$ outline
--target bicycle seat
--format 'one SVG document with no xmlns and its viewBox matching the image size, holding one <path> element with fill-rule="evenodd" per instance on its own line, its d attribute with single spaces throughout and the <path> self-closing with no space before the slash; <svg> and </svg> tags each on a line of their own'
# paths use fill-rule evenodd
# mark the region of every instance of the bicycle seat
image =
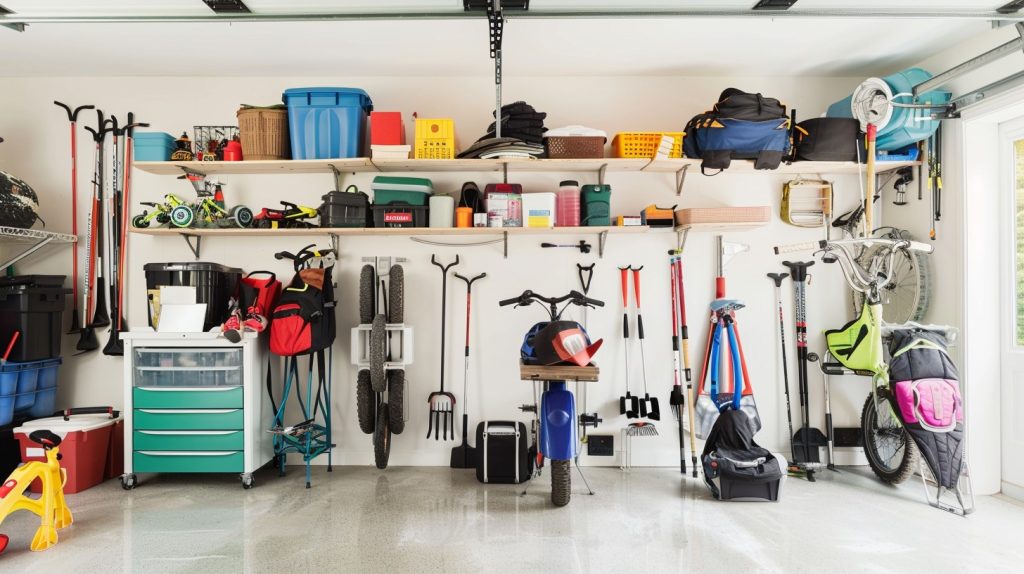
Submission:
<svg viewBox="0 0 1024 574">
<path fill-rule="evenodd" d="M 49 430 L 41 429 L 31 432 L 29 435 L 29 439 L 42 446 L 47 450 L 59 446 L 62 438 Z"/>
</svg>

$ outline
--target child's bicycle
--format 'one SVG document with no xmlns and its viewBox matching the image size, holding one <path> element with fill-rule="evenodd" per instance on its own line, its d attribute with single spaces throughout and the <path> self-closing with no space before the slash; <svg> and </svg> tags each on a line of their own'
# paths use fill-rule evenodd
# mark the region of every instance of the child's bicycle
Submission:
<svg viewBox="0 0 1024 574">
<path fill-rule="evenodd" d="M 895 261 L 909 252 L 932 253 L 932 246 L 907 239 L 894 239 L 889 237 L 822 241 L 775 248 L 776 254 L 817 249 L 825 263 L 838 263 L 849 286 L 864 299 L 858 318 L 839 329 L 826 334 L 827 351 L 821 365 L 825 375 L 849 372 L 872 378 L 872 390 L 864 405 L 861 416 L 861 430 L 865 454 L 874 473 L 884 482 L 897 485 L 910 477 L 917 466 L 919 453 L 898 415 L 898 406 L 889 385 L 889 372 L 883 347 L 883 293 L 894 279 Z M 826 377 L 826 420 L 830 465 L 832 461 L 833 430 L 828 402 L 829 391 Z"/>
<path fill-rule="evenodd" d="M 190 180 L 194 188 L 197 196 L 197 201 L 193 205 L 184 204 L 174 207 L 169 214 L 171 223 L 178 228 L 197 227 L 232 227 L 247 228 L 252 226 L 254 221 L 254 215 L 251 209 L 243 205 L 234 206 L 230 210 L 225 207 L 222 187 L 224 183 L 213 181 L 206 181 L 206 175 L 196 172 L 186 171 L 186 175 L 180 177 Z"/>
<path fill-rule="evenodd" d="M 148 228 L 154 220 L 158 225 L 168 225 L 171 221 L 171 213 L 174 208 L 181 206 L 187 206 L 187 203 L 176 195 L 168 193 L 164 197 L 164 203 L 150 202 L 140 202 L 142 206 L 151 208 L 151 210 L 145 210 L 140 214 L 133 217 L 132 222 L 133 227 L 140 228 Z"/>
<path fill-rule="evenodd" d="M 520 368 L 521 378 L 534 383 L 534 403 L 521 409 L 535 414 L 535 426 L 539 426 L 537 433 L 537 459 L 533 477 L 539 476 L 544 458 L 551 459 L 552 503 L 556 506 L 563 506 L 569 503 L 571 495 L 571 463 L 577 460 L 579 445 L 579 425 L 584 424 L 577 416 L 574 397 L 566 382 L 597 382 L 599 372 L 596 365 L 576 366 L 534 364 L 530 357 L 535 351 L 535 336 L 550 323 L 560 322 L 562 313 L 571 305 L 586 307 L 601 307 L 605 304 L 575 291 L 561 297 L 553 298 L 545 297 L 527 290 L 517 297 L 500 301 L 499 306 L 527 306 L 537 302 L 547 306 L 550 322 L 538 323 L 532 327 L 525 338 L 521 352 L 522 359 Z M 561 333 L 564 352 L 589 357 L 600 346 L 600 341 L 592 345 L 582 328 L 577 324 L 579 335 L 570 329 Z M 577 462 L 577 466 L 590 494 L 594 494 L 582 473 Z M 544 389 L 537 402 L 537 383 Z M 569 357 L 560 356 L 564 361 Z M 557 307 L 564 302 L 562 309 Z"/>
<path fill-rule="evenodd" d="M 31 551 L 46 550 L 57 543 L 58 539 L 57 531 L 71 525 L 73 521 L 72 514 L 66 504 L 63 489 L 66 475 L 59 463 L 61 456 L 58 449 L 62 439 L 50 431 L 40 429 L 29 434 L 30 440 L 42 446 L 46 454 L 46 462 L 33 461 L 23 465 L 14 470 L 0 488 L 0 523 L 13 512 L 19 510 L 27 510 L 40 516 L 41 524 L 34 536 L 30 546 Z M 42 495 L 38 498 L 30 498 L 24 494 L 36 479 L 42 481 Z M 6 535 L 0 534 L 0 554 L 6 549 L 9 539 Z"/>
</svg>

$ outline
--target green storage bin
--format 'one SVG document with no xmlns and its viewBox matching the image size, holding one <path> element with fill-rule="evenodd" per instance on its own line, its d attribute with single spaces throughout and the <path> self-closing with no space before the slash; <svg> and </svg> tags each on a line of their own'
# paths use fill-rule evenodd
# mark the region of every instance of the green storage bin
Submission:
<svg viewBox="0 0 1024 574">
<path fill-rule="evenodd" d="M 243 409 L 135 409 L 133 429 L 144 430 L 239 430 L 243 428 Z"/>
<path fill-rule="evenodd" d="M 242 430 L 219 431 L 143 430 L 135 430 L 133 434 L 134 450 L 173 451 L 240 451 L 244 449 L 244 434 Z"/>
<path fill-rule="evenodd" d="M 133 456 L 133 472 L 183 473 L 244 472 L 244 452 L 222 451 L 198 452 L 189 451 L 171 452 L 149 451 L 134 451 Z"/>
<path fill-rule="evenodd" d="M 611 186 L 606 185 L 584 185 L 581 189 L 581 203 L 580 201 L 581 214 L 580 223 L 585 226 L 611 226 L 610 209 Z"/>
<path fill-rule="evenodd" d="M 384 176 L 376 176 L 373 181 L 371 187 L 374 193 L 374 205 L 386 205 L 399 202 L 415 206 L 422 206 L 427 205 L 428 200 L 433 191 L 431 179 L 422 178 Z"/>
<path fill-rule="evenodd" d="M 134 387 L 133 392 L 133 403 L 135 408 L 168 409 L 240 408 L 244 407 L 243 386 L 235 387 L 209 387 L 201 389 L 182 390 L 165 387 Z"/>
</svg>

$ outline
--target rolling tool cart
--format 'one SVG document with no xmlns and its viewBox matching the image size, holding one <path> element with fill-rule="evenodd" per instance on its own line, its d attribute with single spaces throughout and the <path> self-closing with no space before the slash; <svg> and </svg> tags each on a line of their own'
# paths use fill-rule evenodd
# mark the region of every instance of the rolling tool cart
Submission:
<svg viewBox="0 0 1024 574">
<path fill-rule="evenodd" d="M 266 360 L 265 345 L 255 333 L 245 333 L 239 345 L 232 343 L 217 333 L 159 333 L 147 331 L 134 331 L 121 334 L 125 345 L 125 435 L 123 488 L 130 490 L 138 484 L 137 473 L 239 473 L 244 489 L 254 485 L 252 473 L 274 459 L 273 435 L 266 431 L 266 424 L 274 415 L 261 383 Z"/>
</svg>

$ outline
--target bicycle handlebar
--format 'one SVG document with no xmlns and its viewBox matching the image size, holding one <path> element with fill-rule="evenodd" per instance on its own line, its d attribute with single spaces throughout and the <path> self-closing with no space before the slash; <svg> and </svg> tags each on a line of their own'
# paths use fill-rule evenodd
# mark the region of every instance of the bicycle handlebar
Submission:
<svg viewBox="0 0 1024 574">
<path fill-rule="evenodd" d="M 514 304 L 527 305 L 534 301 L 545 303 L 551 305 L 556 305 L 566 301 L 571 301 L 572 304 L 579 305 L 588 305 L 596 307 L 604 307 L 604 302 L 590 298 L 575 290 L 563 296 L 554 298 L 549 297 L 545 297 L 530 290 L 527 290 L 517 297 L 499 301 L 499 306 L 506 306 Z"/>
</svg>

